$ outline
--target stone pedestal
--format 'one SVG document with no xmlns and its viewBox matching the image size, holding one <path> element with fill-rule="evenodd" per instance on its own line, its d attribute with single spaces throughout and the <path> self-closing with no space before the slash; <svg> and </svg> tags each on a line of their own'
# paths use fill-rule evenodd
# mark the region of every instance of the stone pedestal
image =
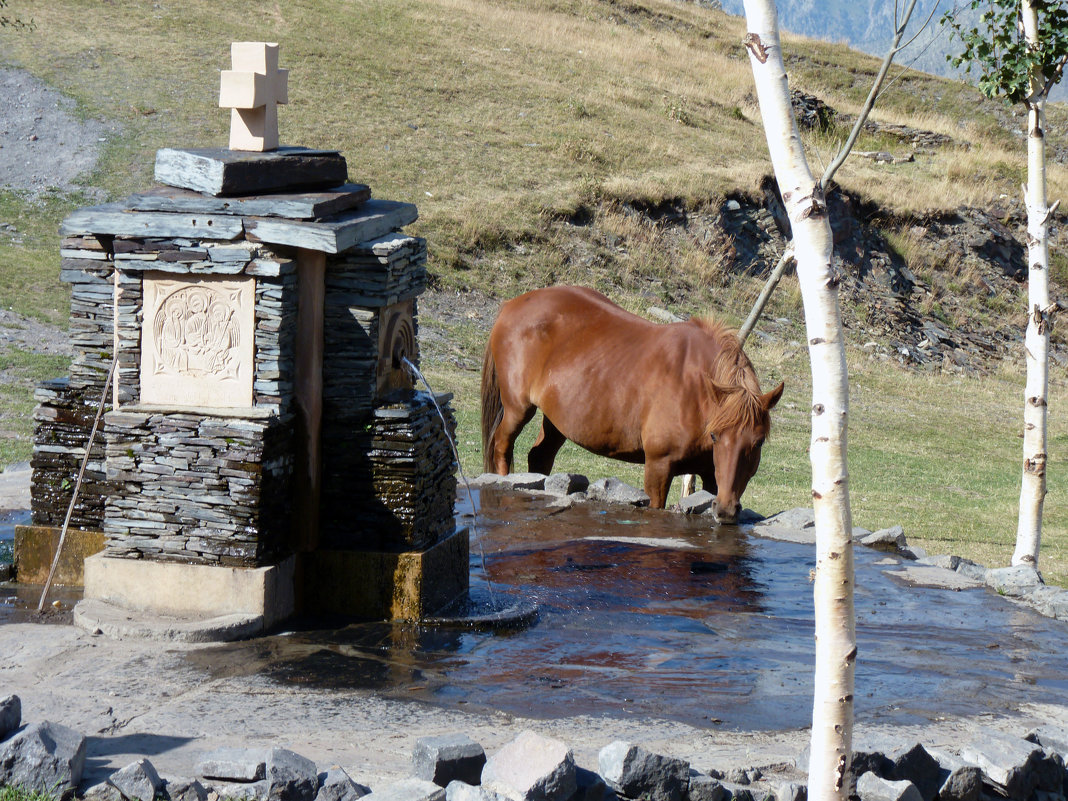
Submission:
<svg viewBox="0 0 1068 801">
<path fill-rule="evenodd" d="M 274 153 L 164 150 L 157 157 L 157 179 L 172 185 L 129 197 L 128 202 L 78 210 L 62 224 L 62 279 L 72 287 L 71 333 L 76 352 L 69 381 L 44 384 L 39 390 L 33 488 L 34 524 L 60 526 L 113 354 L 118 368 L 74 520 L 75 528 L 104 532 L 103 554 L 86 562 L 86 598 L 143 614 L 252 615 L 268 627 L 296 611 L 331 611 L 363 617 L 418 618 L 455 599 L 467 586 L 467 539 L 454 525 L 455 468 L 446 437 L 455 425 L 444 397 L 443 421 L 428 395 L 415 393 L 405 363 L 418 364 L 417 299 L 426 282 L 426 243 L 399 230 L 417 217 L 414 205 L 373 199 L 366 185 L 344 183 L 344 159 L 336 153 L 286 147 Z"/>
</svg>

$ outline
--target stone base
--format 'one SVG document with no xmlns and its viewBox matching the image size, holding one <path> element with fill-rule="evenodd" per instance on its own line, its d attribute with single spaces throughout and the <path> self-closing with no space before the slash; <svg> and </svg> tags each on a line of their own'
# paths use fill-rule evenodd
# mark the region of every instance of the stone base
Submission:
<svg viewBox="0 0 1068 801">
<path fill-rule="evenodd" d="M 465 593 L 469 586 L 469 529 L 462 528 L 424 552 L 377 552 L 348 550 L 316 551 L 302 555 L 303 589 L 303 611 L 308 614 L 338 614 L 368 619 L 385 619 L 399 621 L 416 621 L 434 615 Z"/>
<path fill-rule="evenodd" d="M 278 565 L 255 568 L 226 567 L 116 558 L 98 554 L 85 560 L 85 600 L 104 602 L 134 615 L 209 619 L 232 616 L 258 618 L 257 631 L 244 631 L 244 637 L 270 628 L 293 614 L 295 606 L 294 599 L 295 557 L 289 557 Z"/>
<path fill-rule="evenodd" d="M 16 580 L 23 584 L 44 584 L 47 579 L 60 537 L 61 527 L 29 526 L 15 526 L 14 547 L 14 568 Z M 55 585 L 70 586 L 83 586 L 83 564 L 85 559 L 100 552 L 105 547 L 105 536 L 103 532 L 70 528 L 67 533 L 61 557 L 53 581 Z"/>
</svg>

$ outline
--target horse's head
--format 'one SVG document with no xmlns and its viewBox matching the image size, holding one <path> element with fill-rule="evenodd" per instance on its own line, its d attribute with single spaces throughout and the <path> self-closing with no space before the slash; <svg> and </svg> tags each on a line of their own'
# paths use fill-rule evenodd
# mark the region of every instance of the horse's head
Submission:
<svg viewBox="0 0 1068 801">
<path fill-rule="evenodd" d="M 762 446 L 770 430 L 770 410 L 777 404 L 784 390 L 784 383 L 763 395 L 743 387 L 722 388 L 709 380 L 712 397 L 718 408 L 708 426 L 708 433 L 713 439 L 713 457 L 716 491 L 712 509 L 719 523 L 735 523 L 741 509 L 740 498 L 759 466 Z"/>
</svg>

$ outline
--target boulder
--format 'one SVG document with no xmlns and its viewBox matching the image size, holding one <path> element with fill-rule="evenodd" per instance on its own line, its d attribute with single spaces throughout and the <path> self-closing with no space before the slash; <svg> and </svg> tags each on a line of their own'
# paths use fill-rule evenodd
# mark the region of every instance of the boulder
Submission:
<svg viewBox="0 0 1068 801">
<path fill-rule="evenodd" d="M 546 478 L 544 484 L 544 491 L 557 496 L 566 496 L 580 492 L 585 492 L 589 485 L 588 479 L 584 475 L 567 473 L 555 473 Z"/>
<path fill-rule="evenodd" d="M 481 783 L 484 788 L 512 801 L 568 801 L 577 789 L 576 769 L 572 752 L 566 744 L 558 740 L 547 738 L 530 731 L 524 731 L 488 759 L 482 773 Z"/>
<path fill-rule="evenodd" d="M 184 778 L 166 778 L 161 795 L 170 801 L 206 801 L 208 796 L 207 791 L 203 784 L 196 779 Z"/>
<path fill-rule="evenodd" d="M 948 570 L 955 571 L 962 560 L 958 555 L 941 555 L 925 556 L 918 559 L 919 563 L 925 565 L 942 568 Z"/>
<path fill-rule="evenodd" d="M 641 798 L 645 801 L 680 801 L 688 786 L 690 769 L 685 761 L 653 753 L 640 746 L 622 741 L 617 741 L 601 749 L 598 759 L 600 773 L 610 787 L 623 797 L 633 799 Z"/>
<path fill-rule="evenodd" d="M 221 799 L 228 801 L 267 801 L 269 785 L 265 779 L 252 782 L 225 782 L 212 784 L 209 790 L 209 794 L 213 793 Z"/>
<path fill-rule="evenodd" d="M 922 797 L 914 784 L 908 781 L 893 781 L 884 779 L 869 771 L 862 774 L 857 781 L 857 794 L 862 801 L 921 801 Z"/>
<path fill-rule="evenodd" d="M 8 735 L 18 729 L 21 724 L 21 701 L 18 695 L 9 695 L 0 699 L 0 741 L 4 740 Z"/>
<path fill-rule="evenodd" d="M 576 766 L 576 781 L 577 789 L 571 801 L 606 801 L 606 799 L 615 798 L 603 778 L 597 772 Z"/>
<path fill-rule="evenodd" d="M 590 500 L 633 505 L 641 507 L 650 504 L 650 498 L 645 492 L 629 485 L 615 478 L 604 478 L 591 483 L 587 490 L 587 495 Z"/>
<path fill-rule="evenodd" d="M 445 787 L 445 797 L 446 801 L 499 801 L 500 797 L 480 786 L 471 785 L 465 782 L 457 780 L 453 780 Z"/>
<path fill-rule="evenodd" d="M 772 794 L 774 801 L 807 801 L 807 785 L 797 782 L 780 782 L 773 787 Z"/>
<path fill-rule="evenodd" d="M 902 526 L 896 525 L 889 528 L 881 529 L 859 540 L 862 545 L 878 550 L 893 553 L 897 553 L 907 547 L 907 541 Z"/>
<path fill-rule="evenodd" d="M 710 776 L 691 769 L 689 776 L 687 795 L 688 801 L 731 801 L 731 792 L 723 786 L 719 780 Z"/>
<path fill-rule="evenodd" d="M 84 736 L 70 728 L 49 721 L 28 725 L 0 744 L 0 785 L 20 785 L 25 789 L 53 793 L 69 788 L 76 788 L 81 780 L 86 757 L 86 742 Z"/>
<path fill-rule="evenodd" d="M 1010 567 L 991 569 L 987 571 L 985 580 L 987 584 L 1000 594 L 1012 597 L 1020 597 L 1042 586 L 1043 582 L 1039 573 L 1032 565 L 1018 565 Z"/>
<path fill-rule="evenodd" d="M 967 559 L 961 558 L 957 564 L 956 571 L 976 580 L 986 583 L 986 577 L 988 572 L 987 568 L 972 561 Z"/>
<path fill-rule="evenodd" d="M 319 787 L 318 771 L 314 762 L 290 750 L 282 748 L 272 748 L 268 754 L 265 767 L 265 779 L 268 785 L 268 801 L 314 801 Z"/>
<path fill-rule="evenodd" d="M 815 521 L 813 508 L 799 507 L 793 509 L 780 512 L 764 519 L 755 525 L 762 527 L 772 525 L 788 528 L 805 529 L 814 527 Z"/>
<path fill-rule="evenodd" d="M 452 780 L 458 780 L 471 785 L 479 784 L 483 767 L 486 762 L 486 756 L 482 746 L 463 733 L 448 735 L 418 738 L 412 757 L 414 775 L 418 778 L 433 782 L 445 788 Z"/>
<path fill-rule="evenodd" d="M 146 759 L 142 758 L 126 766 L 113 774 L 107 779 L 107 783 L 114 787 L 127 801 L 151 801 L 163 791 L 164 783 L 151 762 Z"/>
<path fill-rule="evenodd" d="M 415 778 L 410 778 L 395 783 L 374 791 L 368 795 L 364 796 L 364 801 L 446 801 L 446 790 L 431 782 Z"/>
<path fill-rule="evenodd" d="M 337 765 L 324 772 L 319 774 L 319 788 L 314 801 L 354 801 L 370 793 L 370 788 L 353 781 L 346 771 Z"/>
<path fill-rule="evenodd" d="M 711 509 L 715 496 L 706 490 L 702 489 L 690 495 L 680 499 L 679 504 L 679 510 L 686 514 L 703 514 L 707 512 Z"/>
<path fill-rule="evenodd" d="M 1029 732 L 1025 738 L 1029 741 L 1041 745 L 1047 752 L 1052 751 L 1059 753 L 1062 757 L 1068 757 L 1068 727 L 1051 724 L 1045 724 Z"/>
<path fill-rule="evenodd" d="M 895 781 L 911 781 L 916 787 L 924 801 L 934 801 L 943 783 L 942 769 L 938 761 L 920 744 L 916 743 L 912 747 L 900 749 L 887 756 L 892 762 L 888 778 Z"/>
<path fill-rule="evenodd" d="M 981 769 L 986 780 L 1002 794 L 1015 801 L 1026 801 L 1037 784 L 1036 767 L 1045 755 L 1041 747 L 1024 739 L 991 730 L 985 730 L 962 748 L 959 754 L 964 761 L 976 765 Z"/>
<path fill-rule="evenodd" d="M 221 748 L 203 754 L 194 769 L 197 777 L 233 782 L 253 782 L 263 780 L 266 774 L 267 751 L 263 749 Z"/>
<path fill-rule="evenodd" d="M 961 765 L 948 772 L 945 776 L 939 790 L 937 798 L 941 801 L 979 801 L 982 789 L 982 772 L 978 767 L 969 765 Z"/>
<path fill-rule="evenodd" d="M 546 475 L 538 473 L 525 472 L 523 473 L 511 473 L 505 476 L 498 476 L 498 482 L 519 490 L 543 490 L 545 485 Z"/>
</svg>

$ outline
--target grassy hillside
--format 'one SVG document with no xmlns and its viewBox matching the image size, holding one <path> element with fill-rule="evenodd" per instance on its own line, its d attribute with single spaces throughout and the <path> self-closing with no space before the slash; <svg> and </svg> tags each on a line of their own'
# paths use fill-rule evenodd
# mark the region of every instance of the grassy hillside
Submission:
<svg viewBox="0 0 1068 801">
<path fill-rule="evenodd" d="M 377 196 L 418 203 L 421 220 L 408 230 L 429 239 L 434 288 L 486 300 L 473 316 L 491 319 L 496 300 L 554 281 L 595 285 L 637 312 L 659 304 L 681 313 L 714 312 L 738 323 L 762 282 L 729 271 L 729 240 L 672 235 L 656 222 L 676 209 L 715 216 L 726 197 L 759 198 L 759 180 L 771 171 L 742 41 L 743 21 L 692 3 L 657 0 L 312 0 L 298 3 L 260 3 L 20 0 L 14 10 L 37 23 L 33 33 L 0 30 L 0 63 L 23 67 L 77 100 L 79 113 L 121 124 L 88 184 L 116 199 L 149 185 L 157 147 L 224 145 L 229 114 L 215 107 L 219 70 L 227 67 L 231 40 L 278 40 L 290 78 L 290 104 L 279 112 L 283 142 L 339 149 L 348 159 L 351 179 L 369 183 Z M 1020 370 L 1010 362 L 983 379 L 917 374 L 871 358 L 859 333 L 849 352 L 854 368 L 851 452 L 856 522 L 874 528 L 902 521 L 911 537 L 994 564 L 1008 560 L 1018 479 Z M 1018 119 L 962 84 L 913 73 L 896 80 L 880 101 L 875 118 L 949 135 L 954 142 L 892 167 L 854 158 L 836 176 L 844 187 L 879 209 L 887 227 L 1018 193 L 1025 167 Z M 767 387 L 784 377 L 790 389 L 746 504 L 765 512 L 807 503 L 807 370 L 797 291 L 788 278 L 769 314 L 782 319 L 773 341 L 749 347 Z M 0 191 L 0 214 L 21 236 L 0 241 L 0 305 L 62 326 L 65 316 L 55 230 L 62 216 L 87 198 L 60 196 L 31 202 L 18 193 Z M 877 68 L 877 60 L 842 47 L 786 36 L 786 56 L 793 86 L 817 95 L 843 113 L 857 113 Z M 457 344 L 427 366 L 437 388 L 456 391 L 468 470 L 477 466 L 475 371 L 485 329 L 462 322 L 445 326 Z M 1054 380 L 1046 570 L 1059 581 L 1068 580 L 1068 481 L 1061 476 L 1068 433 L 1056 411 L 1064 406 L 1065 371 L 1057 367 Z M 3 428 L 21 434 L 0 458 L 25 458 L 29 383 L 54 366 L 33 364 L 16 377 Z M 946 267 L 935 243 L 901 251 L 915 272 L 933 275 Z M 845 130 L 806 135 L 815 169 L 829 162 Z M 1046 130 L 1052 147 L 1065 151 L 1067 113 L 1054 107 Z M 595 475 L 623 471 L 572 451 L 563 464 Z M 1068 171 L 1054 163 L 1049 174 L 1051 198 L 1068 196 Z M 898 143 L 869 134 L 857 146 L 860 150 L 898 149 Z"/>
</svg>

